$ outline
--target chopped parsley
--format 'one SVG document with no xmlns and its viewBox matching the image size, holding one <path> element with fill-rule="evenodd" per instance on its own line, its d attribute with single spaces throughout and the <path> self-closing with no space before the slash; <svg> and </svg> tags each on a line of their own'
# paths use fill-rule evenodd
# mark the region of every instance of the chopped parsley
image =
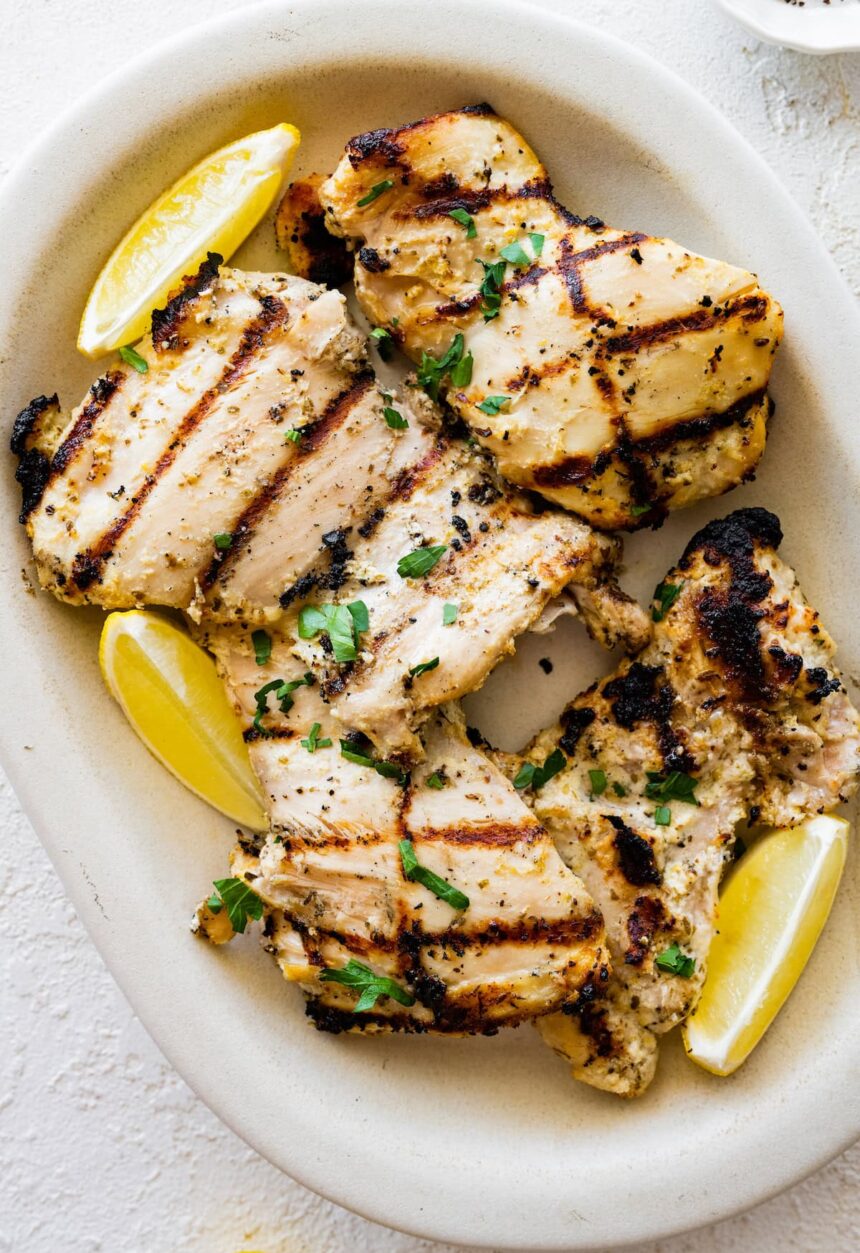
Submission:
<svg viewBox="0 0 860 1253">
<path fill-rule="evenodd" d="M 450 377 L 451 383 L 454 387 L 461 388 L 466 387 L 471 381 L 473 369 L 473 357 L 471 351 L 460 358 L 454 365 L 450 371 Z"/>
<path fill-rule="evenodd" d="M 636 517 L 642 516 L 650 511 L 653 506 L 649 503 L 647 504 L 639 504 L 631 506 L 630 511 L 631 516 Z"/>
<path fill-rule="evenodd" d="M 684 584 L 682 582 L 678 584 L 664 583 L 659 584 L 655 590 L 653 598 L 657 603 L 652 609 L 652 619 L 655 623 L 662 621 L 668 611 L 674 604 L 680 594 Z"/>
<path fill-rule="evenodd" d="M 429 661 L 420 663 L 409 670 L 410 676 L 417 677 L 438 667 L 440 658 L 438 656 Z"/>
<path fill-rule="evenodd" d="M 529 237 L 536 260 L 542 253 L 545 241 L 545 235 L 538 233 L 531 233 Z"/>
<path fill-rule="evenodd" d="M 592 795 L 599 796 L 603 794 L 607 787 L 607 776 L 603 770 L 597 769 L 588 771 Z"/>
<path fill-rule="evenodd" d="M 416 549 L 400 558 L 397 564 L 397 572 L 401 578 L 421 578 L 432 570 L 441 558 L 448 547 L 445 543 L 440 545 L 423 546 Z"/>
<path fill-rule="evenodd" d="M 655 957 L 655 965 L 662 971 L 688 979 L 694 972 L 696 963 L 695 959 L 683 953 L 676 941 L 671 946 Z"/>
<path fill-rule="evenodd" d="M 389 406 L 383 407 L 383 416 L 388 427 L 392 429 L 399 430 L 406 429 L 409 425 L 408 420 L 403 417 L 397 410 Z"/>
<path fill-rule="evenodd" d="M 438 359 L 423 351 L 417 374 L 418 383 L 434 401 L 438 400 L 440 387 L 446 376 L 450 378 L 451 384 L 456 387 L 466 387 L 472 379 L 473 359 L 471 352 L 464 354 L 464 336 L 458 332 L 446 352 Z"/>
<path fill-rule="evenodd" d="M 329 738 L 318 738 L 321 727 L 320 723 L 314 722 L 311 727 L 307 737 L 300 741 L 301 745 L 310 753 L 314 753 L 319 748 L 326 748 L 332 746 L 332 740 Z"/>
<path fill-rule="evenodd" d="M 655 825 L 660 826 L 667 826 L 671 824 L 671 810 L 669 806 L 659 806 L 655 809 L 654 818 Z"/>
<path fill-rule="evenodd" d="M 458 605 L 451 603 L 446 603 L 443 607 L 442 623 L 446 626 L 451 625 L 456 621 L 458 614 Z"/>
<path fill-rule="evenodd" d="M 528 266 L 530 263 L 530 259 L 520 243 L 514 242 L 501 249 L 499 255 L 506 261 L 516 267 Z"/>
<path fill-rule="evenodd" d="M 224 551 L 230 548 L 233 541 L 233 537 L 232 533 L 226 532 L 220 532 L 213 535 L 213 542 L 216 549 L 220 551 Z"/>
<path fill-rule="evenodd" d="M 312 672 L 306 672 L 300 679 L 296 679 L 285 682 L 281 681 L 275 692 L 275 696 L 278 701 L 281 712 L 288 713 L 294 704 L 292 693 L 302 686 L 312 686 L 315 680 Z"/>
<path fill-rule="evenodd" d="M 280 678 L 267 683 L 253 695 L 256 703 L 256 711 L 253 723 L 255 729 L 267 734 L 261 726 L 261 720 L 268 712 L 268 696 L 282 686 L 284 681 Z"/>
<path fill-rule="evenodd" d="M 613 781 L 612 786 L 613 791 L 617 797 L 621 798 L 627 796 L 627 789 L 622 784 Z"/>
<path fill-rule="evenodd" d="M 482 298 L 481 311 L 485 321 L 489 321 L 498 316 L 502 297 L 502 287 L 507 262 L 503 260 L 490 263 L 480 260 L 479 264 L 484 268 L 484 278 L 479 289 Z"/>
<path fill-rule="evenodd" d="M 326 968 L 319 977 L 324 982 L 335 982 L 354 989 L 360 993 L 353 1012 L 359 1013 L 373 1009 L 380 997 L 389 997 L 402 1005 L 409 1007 L 415 1003 L 415 997 L 392 979 L 375 974 L 369 967 L 356 960 L 351 958 L 345 967 L 337 968 Z"/>
<path fill-rule="evenodd" d="M 394 779 L 401 784 L 405 784 L 407 780 L 407 773 L 395 762 L 382 759 L 373 761 L 373 767 L 377 773 L 386 778 Z"/>
<path fill-rule="evenodd" d="M 453 886 L 434 872 L 419 863 L 415 854 L 414 847 L 410 838 L 399 841 L 399 848 L 403 870 L 407 878 L 420 884 L 457 910 L 465 910 L 469 905 L 469 898 L 461 891 Z"/>
<path fill-rule="evenodd" d="M 347 740 L 340 739 L 341 755 L 347 760 L 355 764 L 370 768 L 374 768 L 376 763 L 373 757 L 365 753 L 360 753 L 351 747 L 351 742 Z"/>
<path fill-rule="evenodd" d="M 251 637 L 254 649 L 256 665 L 261 666 L 267 664 L 270 658 L 272 649 L 272 640 L 268 633 L 262 629 L 258 629 L 253 632 Z"/>
<path fill-rule="evenodd" d="M 530 786 L 535 790 L 539 789 L 553 777 L 562 771 L 567 763 L 567 759 L 562 751 L 557 748 L 545 760 L 543 765 L 539 766 L 534 763 L 524 763 L 513 781 L 513 785 L 517 790 L 522 790 Z"/>
<path fill-rule="evenodd" d="M 698 807 L 699 803 L 695 796 L 695 790 L 699 781 L 691 776 L 680 771 L 673 771 L 665 776 L 659 772 L 647 771 L 648 782 L 645 789 L 645 795 L 651 799 L 666 800 L 679 800 Z"/>
<path fill-rule="evenodd" d="M 301 442 L 303 432 L 299 429 L 291 428 L 284 433 L 284 438 L 285 442 L 290 442 L 297 445 Z"/>
<path fill-rule="evenodd" d="M 306 672 L 302 678 L 288 681 L 279 678 L 268 682 L 254 694 L 256 705 L 256 711 L 253 721 L 253 729 L 264 735 L 270 734 L 262 725 L 262 718 L 269 712 L 268 699 L 270 694 L 274 693 L 281 712 L 288 713 L 294 704 L 292 693 L 302 686 L 312 686 L 315 678 L 311 672 Z"/>
<path fill-rule="evenodd" d="M 347 604 L 347 608 L 352 618 L 355 630 L 359 634 L 365 632 L 369 629 L 369 612 L 365 603 L 361 600 Z"/>
<path fill-rule="evenodd" d="M 346 605 L 304 605 L 300 612 L 298 623 L 298 634 L 301 639 L 311 639 L 323 631 L 328 634 L 335 660 L 340 664 L 356 660 L 360 643 L 360 634 L 369 629 L 369 613 L 363 600 Z"/>
<path fill-rule="evenodd" d="M 131 346 L 124 346 L 119 348 L 119 354 L 122 360 L 131 366 L 139 373 L 143 374 L 147 373 L 149 368 L 146 360 Z"/>
<path fill-rule="evenodd" d="M 218 898 L 211 897 L 207 900 L 207 904 L 214 914 L 220 912 L 220 906 L 225 907 L 233 930 L 238 933 L 244 933 L 249 919 L 259 920 L 263 913 L 263 901 L 248 885 L 244 880 L 236 878 L 228 878 L 212 882 L 218 894 Z M 217 902 L 218 908 L 214 908 Z"/>
<path fill-rule="evenodd" d="M 400 785 L 405 785 L 408 780 L 408 774 L 402 767 L 395 762 L 382 759 L 376 759 L 372 754 L 372 748 L 366 740 L 368 747 L 364 748 L 360 740 L 354 740 L 340 739 L 341 755 L 347 760 L 353 763 L 375 771 L 383 777 L 396 780 Z"/>
<path fill-rule="evenodd" d="M 371 190 L 357 202 L 358 207 L 364 207 L 372 203 L 379 197 L 394 186 L 394 181 L 391 179 L 385 179 L 380 182 L 372 186 Z"/>
<path fill-rule="evenodd" d="M 448 215 L 466 229 L 466 239 L 473 239 L 477 236 L 477 232 L 473 217 L 464 209 L 460 208 L 456 208 L 448 212 Z"/>
<path fill-rule="evenodd" d="M 507 407 L 510 403 L 511 398 L 507 396 L 488 396 L 480 403 L 476 407 L 481 411 L 491 416 L 498 415 L 503 408 Z"/>
<path fill-rule="evenodd" d="M 435 771 L 429 775 L 425 781 L 427 787 L 436 790 L 442 790 L 446 785 L 446 781 L 443 775 Z"/>
<path fill-rule="evenodd" d="M 383 361 L 388 362 L 393 358 L 394 342 L 390 333 L 386 328 L 380 327 L 374 327 L 370 333 L 370 337 L 376 341 L 376 346 L 380 356 Z"/>
</svg>

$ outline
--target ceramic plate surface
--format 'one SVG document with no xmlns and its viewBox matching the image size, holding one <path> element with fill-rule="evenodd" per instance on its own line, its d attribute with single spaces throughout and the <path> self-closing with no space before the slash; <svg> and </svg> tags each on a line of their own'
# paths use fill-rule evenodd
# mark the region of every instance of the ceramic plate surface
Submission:
<svg viewBox="0 0 860 1253">
<path fill-rule="evenodd" d="M 822 0 L 808 0 L 804 5 L 788 4 L 783 0 L 717 0 L 718 4 L 748 30 L 763 40 L 797 50 L 821 55 L 860 49 L 860 3 L 856 0 L 832 0 L 831 4 Z"/>
<path fill-rule="evenodd" d="M 300 1000 L 253 941 L 216 952 L 188 935 L 188 918 L 210 881 L 224 872 L 232 827 L 186 792 L 149 757 L 103 689 L 95 656 L 101 613 L 64 607 L 26 586 L 27 555 L 10 461 L 0 475 L 5 543 L 2 548 L 3 751 L 12 780 L 71 897 L 122 988 L 166 1055 L 206 1102 L 258 1151 L 308 1186 L 377 1221 L 452 1243 L 511 1248 L 582 1249 L 642 1240 L 720 1219 L 785 1187 L 843 1148 L 859 1134 L 860 976 L 857 957 L 858 873 L 853 857 L 832 920 L 790 1004 L 750 1062 L 730 1080 L 713 1079 L 686 1062 L 677 1039 L 666 1043 L 655 1086 L 639 1103 L 625 1103 L 573 1083 L 562 1065 L 530 1029 L 469 1040 L 335 1038 L 310 1030 Z M 857 311 L 818 239 L 754 153 L 693 91 L 633 50 L 545 9 L 499 0 L 319 1 L 246 8 L 148 55 L 109 80 L 42 139 L 7 182 L 0 207 L 0 394 L 7 421 L 33 395 L 58 389 L 65 404 L 76 403 L 95 373 L 74 349 L 77 325 L 89 287 L 115 242 L 153 197 L 200 157 L 241 134 L 288 119 L 304 132 L 297 173 L 331 168 L 349 135 L 486 99 L 532 140 L 570 208 L 617 224 L 682 239 L 693 249 L 751 267 L 786 306 L 787 335 L 773 383 L 778 412 L 758 481 L 628 542 L 628 587 L 645 597 L 697 527 L 734 506 L 765 503 L 784 520 L 786 554 L 841 645 L 841 662 L 850 675 L 860 664 L 856 361 L 860 332 Z M 514 747 L 607 664 L 573 625 L 550 639 L 528 640 L 470 704 L 470 717 L 503 746 Z M 237 263 L 279 267 L 269 223 L 245 247 Z M 549 651 L 557 666 L 549 680 L 536 664 Z"/>
</svg>

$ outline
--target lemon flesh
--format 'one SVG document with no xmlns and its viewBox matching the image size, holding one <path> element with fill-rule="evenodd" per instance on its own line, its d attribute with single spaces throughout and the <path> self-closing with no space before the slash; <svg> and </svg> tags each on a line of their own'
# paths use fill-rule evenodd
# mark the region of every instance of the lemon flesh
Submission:
<svg viewBox="0 0 860 1253">
<path fill-rule="evenodd" d="M 136 610 L 109 614 L 100 641 L 99 658 L 103 676 L 112 696 L 117 700 L 135 732 L 156 758 L 195 794 L 241 825 L 257 831 L 267 826 L 261 797 L 238 720 L 228 700 L 212 659 L 181 630 L 157 614 Z"/>
<path fill-rule="evenodd" d="M 692 1060 L 715 1075 L 730 1075 L 744 1062 L 769 1027 L 800 977 L 830 912 L 845 864 L 849 823 L 834 816 L 818 816 L 797 827 L 775 831 L 763 837 L 741 861 L 732 874 L 720 901 L 718 927 L 708 956 L 708 972 L 700 1002 L 683 1029 L 684 1047 Z"/>
<path fill-rule="evenodd" d="M 119 243 L 102 270 L 89 297 L 80 326 L 77 348 L 88 357 L 97 357 L 140 338 L 149 330 L 151 310 L 161 305 L 185 275 L 194 274 L 210 250 L 227 259 L 251 233 L 271 205 L 301 139 L 297 128 L 284 123 L 234 142 L 201 161 L 148 208 Z"/>
</svg>

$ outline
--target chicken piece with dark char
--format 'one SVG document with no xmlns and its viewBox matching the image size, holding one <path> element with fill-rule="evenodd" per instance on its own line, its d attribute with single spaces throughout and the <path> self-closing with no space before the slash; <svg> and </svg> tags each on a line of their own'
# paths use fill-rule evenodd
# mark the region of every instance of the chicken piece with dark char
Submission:
<svg viewBox="0 0 860 1253">
<path fill-rule="evenodd" d="M 612 978 L 581 1000 L 575 1010 L 543 1020 L 539 1029 L 586 1083 L 626 1096 L 644 1092 L 655 1072 L 658 1038 L 693 1011 L 705 978 L 709 945 L 715 929 L 719 883 L 734 854 L 736 832 L 751 826 L 792 826 L 815 814 L 828 812 L 855 793 L 860 772 L 860 719 L 834 663 L 834 646 L 817 613 L 805 600 L 794 572 L 776 553 L 782 537 L 777 517 L 763 509 L 751 507 L 706 525 L 691 541 L 654 596 L 654 639 L 640 654 L 570 703 L 555 726 L 538 735 L 524 759 L 540 765 L 551 753 L 562 754 L 556 775 L 527 794 L 567 864 L 579 874 L 604 915 L 613 966 Z M 519 759 L 506 763 L 510 774 L 523 768 Z"/>
</svg>

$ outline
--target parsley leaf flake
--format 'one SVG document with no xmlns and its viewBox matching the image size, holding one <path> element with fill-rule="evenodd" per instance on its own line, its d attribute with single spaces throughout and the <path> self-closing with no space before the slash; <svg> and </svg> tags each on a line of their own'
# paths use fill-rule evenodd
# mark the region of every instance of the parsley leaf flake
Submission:
<svg viewBox="0 0 860 1253">
<path fill-rule="evenodd" d="M 679 800 L 698 807 L 699 802 L 696 798 L 695 791 L 699 781 L 693 777 L 681 771 L 673 771 L 664 776 L 661 772 L 647 771 L 648 782 L 645 788 L 645 794 L 647 798 L 662 800 Z"/>
<path fill-rule="evenodd" d="M 400 412 L 388 405 L 383 408 L 383 415 L 386 423 L 389 428 L 397 430 L 407 429 L 409 425 L 408 420 L 404 418 Z"/>
<path fill-rule="evenodd" d="M 438 667 L 440 658 L 438 656 L 429 661 L 420 663 L 409 670 L 409 675 L 413 677 L 417 677 Z"/>
<path fill-rule="evenodd" d="M 133 367 L 138 373 L 143 374 L 147 373 L 149 368 L 147 361 L 131 346 L 124 346 L 119 348 L 119 354 L 122 360 Z"/>
<path fill-rule="evenodd" d="M 489 321 L 498 316 L 502 297 L 502 287 L 507 262 L 503 260 L 489 263 L 479 259 L 479 264 L 484 268 L 484 278 L 479 289 L 482 298 L 481 311 L 485 321 Z"/>
<path fill-rule="evenodd" d="M 593 769 L 588 771 L 592 795 L 596 797 L 601 795 L 606 791 L 607 785 L 607 777 L 604 771 L 599 769 Z"/>
<path fill-rule="evenodd" d="M 553 777 L 562 771 L 567 763 L 567 759 L 562 751 L 557 748 L 546 759 L 541 767 L 533 763 L 524 763 L 513 781 L 513 785 L 517 790 L 522 790 L 530 786 L 535 790 L 539 789 Z"/>
<path fill-rule="evenodd" d="M 451 384 L 456 387 L 466 387 L 471 380 L 473 365 L 473 358 L 471 352 L 464 354 L 465 341 L 463 334 L 458 332 L 441 358 L 436 358 L 426 352 L 422 352 L 422 357 L 417 372 L 418 383 L 434 401 L 438 400 L 440 387 L 446 376 L 450 377 Z"/>
<path fill-rule="evenodd" d="M 499 396 L 489 396 L 476 406 L 479 410 L 491 416 L 496 416 L 505 408 L 510 405 L 511 397 L 501 395 Z"/>
<path fill-rule="evenodd" d="M 380 997 L 387 996 L 408 1008 L 416 1002 L 414 996 L 390 978 L 377 975 L 367 966 L 353 958 L 342 968 L 326 968 L 319 977 L 324 982 L 335 982 L 354 989 L 360 993 L 354 1012 L 365 1012 L 373 1008 Z"/>
<path fill-rule="evenodd" d="M 394 343 L 393 338 L 388 330 L 382 327 L 374 327 L 370 333 L 370 338 L 376 341 L 376 346 L 379 353 L 380 357 L 384 362 L 388 362 L 392 360 L 394 351 Z"/>
<path fill-rule="evenodd" d="M 655 623 L 662 621 L 679 596 L 684 585 L 682 580 L 679 584 L 663 583 L 659 584 L 655 590 L 653 598 L 657 603 L 652 609 L 652 619 Z"/>
<path fill-rule="evenodd" d="M 357 201 L 357 207 L 364 207 L 374 202 L 376 199 L 387 191 L 394 187 L 394 181 L 391 179 L 385 179 L 380 182 L 373 185 L 370 191 L 363 197 Z"/>
<path fill-rule="evenodd" d="M 501 249 L 499 255 L 506 261 L 516 267 L 528 266 L 530 263 L 530 259 L 520 243 L 514 242 Z"/>
<path fill-rule="evenodd" d="M 322 725 L 318 722 L 314 722 L 311 727 L 307 737 L 300 741 L 301 745 L 312 755 L 318 748 L 325 748 L 332 746 L 332 740 L 329 738 L 319 738 L 319 732 Z"/>
<path fill-rule="evenodd" d="M 469 905 L 469 898 L 461 891 L 431 870 L 418 862 L 412 841 L 404 838 L 398 844 L 404 874 L 409 879 L 420 883 L 436 896 L 458 910 L 465 910 Z"/>
<path fill-rule="evenodd" d="M 456 208 L 448 212 L 448 215 L 466 229 L 466 239 L 473 239 L 477 237 L 477 232 L 473 217 L 464 209 L 460 208 Z"/>
<path fill-rule="evenodd" d="M 397 564 L 397 572 L 401 578 L 417 578 L 422 577 L 435 567 L 447 549 L 446 543 L 439 545 L 423 546 L 416 549 L 400 558 Z"/>
<path fill-rule="evenodd" d="M 270 658 L 272 649 L 272 641 L 270 635 L 264 629 L 258 629 L 253 632 L 251 637 L 255 655 L 256 665 L 261 666 L 267 664 Z"/>
<path fill-rule="evenodd" d="M 689 978 L 694 972 L 696 963 L 694 958 L 683 953 L 676 941 L 665 950 L 656 956 L 655 961 L 657 968 L 664 972 L 673 974 L 683 978 Z"/>
<path fill-rule="evenodd" d="M 213 884 L 228 915 L 233 930 L 238 933 L 244 933 L 249 919 L 259 920 L 263 913 L 263 902 L 244 880 L 236 878 L 216 880 Z M 212 909 L 211 898 L 208 904 Z"/>
</svg>

